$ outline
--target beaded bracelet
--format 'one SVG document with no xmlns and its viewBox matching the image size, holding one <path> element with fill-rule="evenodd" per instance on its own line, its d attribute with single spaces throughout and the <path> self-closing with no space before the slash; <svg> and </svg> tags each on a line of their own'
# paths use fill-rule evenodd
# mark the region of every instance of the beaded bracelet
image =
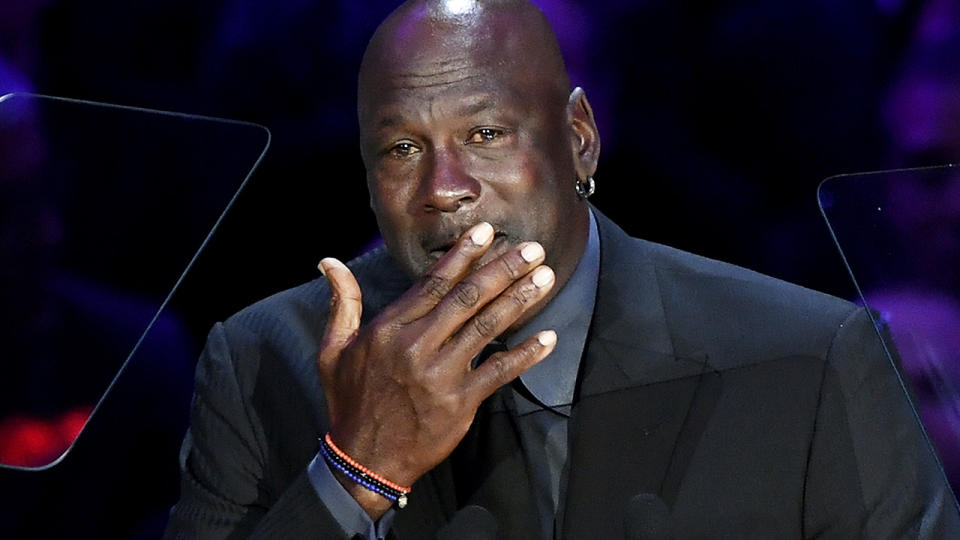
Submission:
<svg viewBox="0 0 960 540">
<path fill-rule="evenodd" d="M 401 486 L 368 469 L 351 458 L 334 443 L 328 432 L 321 440 L 320 450 L 326 462 L 336 468 L 353 481 L 367 489 L 397 503 L 399 508 L 404 508 L 407 503 L 407 496 L 411 491 L 410 487 Z"/>
<path fill-rule="evenodd" d="M 331 454 L 325 445 L 321 445 L 321 451 L 325 460 L 329 464 L 337 469 L 353 481 L 369 490 L 374 492 L 393 502 L 397 502 L 399 507 L 401 494 L 382 485 L 370 479 L 357 474 L 344 462 L 338 458 L 335 454 Z M 406 505 L 404 500 L 403 506 Z"/>
<path fill-rule="evenodd" d="M 389 498 L 393 500 L 397 500 L 402 493 L 362 473 L 358 474 L 352 467 L 336 454 L 331 454 L 329 449 L 326 445 L 322 445 L 321 451 L 327 453 L 325 459 L 340 470 L 345 472 L 360 479 L 365 487 L 378 492 L 382 492 Z"/>
</svg>

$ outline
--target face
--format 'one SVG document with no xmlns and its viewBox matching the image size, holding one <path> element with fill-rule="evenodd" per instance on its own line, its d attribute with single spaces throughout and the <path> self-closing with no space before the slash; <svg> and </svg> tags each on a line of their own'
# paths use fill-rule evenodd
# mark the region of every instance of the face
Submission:
<svg viewBox="0 0 960 540">
<path fill-rule="evenodd" d="M 432 48 L 426 45 L 410 58 L 386 54 L 390 61 L 378 64 L 376 84 L 361 82 L 360 102 L 361 143 L 373 209 L 388 249 L 411 277 L 421 276 L 467 228 L 481 221 L 488 221 L 497 232 L 492 248 L 479 263 L 485 263 L 521 242 L 536 240 L 544 246 L 548 263 L 564 281 L 573 271 L 585 245 L 587 216 L 585 203 L 577 197 L 573 186 L 579 171 L 578 152 L 584 139 L 579 132 L 592 125 L 581 120 L 590 112 L 584 96 L 571 101 L 553 85 L 544 83 L 537 73 L 474 44 L 446 42 Z M 596 132 L 587 135 L 592 142 Z"/>
</svg>

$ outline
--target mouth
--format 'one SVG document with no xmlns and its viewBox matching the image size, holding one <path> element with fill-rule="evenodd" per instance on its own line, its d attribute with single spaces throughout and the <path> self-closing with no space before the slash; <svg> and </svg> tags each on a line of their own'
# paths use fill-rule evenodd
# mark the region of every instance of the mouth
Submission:
<svg viewBox="0 0 960 540">
<path fill-rule="evenodd" d="M 509 247 L 506 234 L 501 232 L 495 232 L 493 240 L 490 247 L 478 263 L 478 267 L 486 263 L 505 252 Z M 451 249 L 456 245 L 458 237 L 437 245 L 428 251 L 429 256 L 434 262 L 442 257 Z"/>
</svg>

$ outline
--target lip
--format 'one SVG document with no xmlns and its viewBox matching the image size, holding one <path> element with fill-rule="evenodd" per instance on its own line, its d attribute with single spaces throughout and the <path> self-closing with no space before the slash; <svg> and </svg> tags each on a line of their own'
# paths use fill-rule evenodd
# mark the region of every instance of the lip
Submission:
<svg viewBox="0 0 960 540">
<path fill-rule="evenodd" d="M 507 241 L 506 234 L 499 232 L 495 232 L 494 238 L 490 247 L 478 263 L 478 267 L 483 265 L 500 255 L 504 253 L 511 247 Z M 457 242 L 454 240 L 442 246 L 429 251 L 429 256 L 435 261 L 444 256 Z"/>
</svg>

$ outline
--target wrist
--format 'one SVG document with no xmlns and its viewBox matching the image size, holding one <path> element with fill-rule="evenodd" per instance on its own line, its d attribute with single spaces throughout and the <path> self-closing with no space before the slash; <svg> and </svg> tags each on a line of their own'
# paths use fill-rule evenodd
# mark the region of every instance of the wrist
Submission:
<svg viewBox="0 0 960 540">
<path fill-rule="evenodd" d="M 334 477 L 343 487 L 351 497 L 353 497 L 370 518 L 375 522 L 381 517 L 393 506 L 393 502 L 369 490 L 358 484 L 334 467 L 331 467 L 331 471 Z"/>
<path fill-rule="evenodd" d="M 375 472 L 357 461 L 337 446 L 329 432 L 320 441 L 320 454 L 334 474 L 336 479 L 367 513 L 373 519 L 377 519 L 395 503 L 401 509 L 407 505 L 407 497 L 411 490 L 409 486 L 400 485 Z"/>
<path fill-rule="evenodd" d="M 418 466 L 408 462 L 408 456 L 390 443 L 381 442 L 371 429 L 359 429 L 355 430 L 333 425 L 321 441 L 328 435 L 338 448 L 352 459 L 380 475 L 400 484 L 410 486 L 430 468 L 420 471 Z"/>
</svg>

